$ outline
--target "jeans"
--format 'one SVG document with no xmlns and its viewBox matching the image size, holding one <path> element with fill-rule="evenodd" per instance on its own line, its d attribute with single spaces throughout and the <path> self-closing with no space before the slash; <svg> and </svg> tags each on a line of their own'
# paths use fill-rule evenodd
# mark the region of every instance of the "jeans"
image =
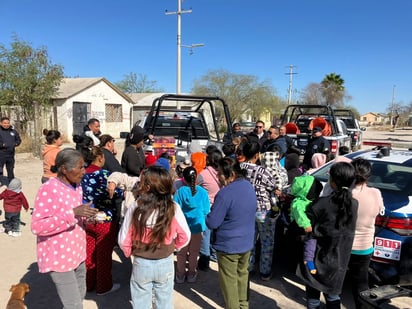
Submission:
<svg viewBox="0 0 412 309">
<path fill-rule="evenodd" d="M 200 251 L 200 255 L 209 256 L 210 256 L 210 238 L 211 232 L 207 227 L 205 231 L 203 231 L 203 237 L 201 243 Z"/>
<path fill-rule="evenodd" d="M 248 263 L 250 256 L 250 251 L 240 254 L 228 254 L 217 251 L 218 264 L 219 270 L 218 274 L 220 286 L 224 297 L 226 309 L 232 309 L 247 308 L 249 307 L 248 282 L 249 278 L 248 267 Z"/>
<path fill-rule="evenodd" d="M 174 304 L 173 299 L 174 275 L 174 256 L 172 253 L 170 256 L 163 259 L 154 260 L 146 259 L 139 257 L 134 257 L 132 273 L 130 284 L 131 290 L 131 296 L 134 309 L 151 309 L 153 301 L 153 308 L 172 309 Z"/>
<path fill-rule="evenodd" d="M 270 216 L 266 216 L 264 222 L 256 221 L 255 226 L 255 247 L 256 245 L 257 237 L 261 238 L 260 239 L 260 243 L 261 247 L 260 258 L 259 264 L 260 274 L 266 276 L 271 274 L 272 270 L 272 264 L 274 244 L 275 233 L 276 223 L 278 217 L 272 219 Z M 256 251 L 254 246 L 252 251 L 250 260 L 249 271 L 252 271 L 255 265 L 255 253 Z"/>
<path fill-rule="evenodd" d="M 86 268 L 85 263 L 81 263 L 76 269 L 71 271 L 65 272 L 50 272 L 50 276 L 55 285 L 60 299 L 63 304 L 63 309 L 83 309 L 83 300 L 86 294 Z"/>
<path fill-rule="evenodd" d="M 372 254 L 363 255 L 351 254 L 351 255 L 348 267 L 348 274 L 351 282 L 352 294 L 354 298 L 356 308 L 362 308 L 362 304 L 360 298 L 360 292 L 367 290 L 369 287 L 368 276 L 369 276 L 368 272 L 370 261 L 372 255 Z"/>
<path fill-rule="evenodd" d="M 320 291 L 317 290 L 309 286 L 306 286 L 307 308 L 308 309 L 315 309 L 320 308 Z M 326 308 L 331 309 L 340 308 L 341 299 L 339 295 L 325 294 L 324 292 L 324 296 L 326 300 Z"/>
</svg>

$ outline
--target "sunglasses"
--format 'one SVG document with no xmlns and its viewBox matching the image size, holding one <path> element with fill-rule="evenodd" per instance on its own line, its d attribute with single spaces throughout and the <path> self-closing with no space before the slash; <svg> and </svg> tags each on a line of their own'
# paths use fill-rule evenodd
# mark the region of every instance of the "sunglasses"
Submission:
<svg viewBox="0 0 412 309">
<path fill-rule="evenodd" d="M 263 126 L 257 126 L 254 128 L 263 128 Z"/>
</svg>

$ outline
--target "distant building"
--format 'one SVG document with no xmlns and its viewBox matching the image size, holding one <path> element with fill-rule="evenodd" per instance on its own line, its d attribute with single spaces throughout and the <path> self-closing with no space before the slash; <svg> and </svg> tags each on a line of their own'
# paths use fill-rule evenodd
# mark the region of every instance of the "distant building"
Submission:
<svg viewBox="0 0 412 309">
<path fill-rule="evenodd" d="M 63 79 L 56 96 L 52 100 L 53 106 L 51 111 L 52 127 L 57 129 L 65 135 L 70 140 L 74 134 L 81 134 L 85 125 L 90 118 L 97 118 L 100 122 L 102 132 L 112 135 L 114 137 L 119 137 L 119 133 L 123 131 L 130 132 L 131 124 L 132 99 L 121 91 L 121 90 L 104 78 L 67 78 Z"/>
<path fill-rule="evenodd" d="M 381 114 L 379 113 L 369 112 L 365 114 L 360 116 L 360 124 L 368 126 L 381 125 L 385 124 L 388 120 L 386 115 Z"/>
</svg>

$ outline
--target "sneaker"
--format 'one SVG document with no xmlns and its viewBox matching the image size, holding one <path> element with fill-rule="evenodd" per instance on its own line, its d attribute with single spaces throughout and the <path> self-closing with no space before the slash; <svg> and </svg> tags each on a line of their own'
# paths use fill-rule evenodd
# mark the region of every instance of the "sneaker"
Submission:
<svg viewBox="0 0 412 309">
<path fill-rule="evenodd" d="M 20 237 L 21 236 L 21 232 L 12 232 L 11 236 L 14 237 Z"/>
<path fill-rule="evenodd" d="M 175 281 L 177 284 L 181 284 L 185 282 L 186 278 L 185 275 L 176 275 Z"/>
<path fill-rule="evenodd" d="M 190 283 L 195 283 L 197 279 L 197 273 L 196 273 L 192 275 L 188 275 L 187 278 L 187 282 Z"/>
<path fill-rule="evenodd" d="M 13 230 L 12 232 L 11 230 L 6 233 L 10 236 L 12 236 L 13 232 Z"/>
<path fill-rule="evenodd" d="M 4 227 L 0 227 L 0 233 L 4 233 L 5 232 L 5 228 Z"/>
<path fill-rule="evenodd" d="M 104 295 L 114 292 L 120 289 L 121 285 L 118 283 L 113 283 L 113 284 L 112 288 L 108 291 L 102 293 L 98 293 L 96 294 L 100 296 Z"/>
</svg>

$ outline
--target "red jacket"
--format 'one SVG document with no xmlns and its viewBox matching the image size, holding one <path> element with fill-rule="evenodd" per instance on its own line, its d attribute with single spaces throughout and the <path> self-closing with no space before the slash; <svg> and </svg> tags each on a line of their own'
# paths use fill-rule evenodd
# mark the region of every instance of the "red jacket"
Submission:
<svg viewBox="0 0 412 309">
<path fill-rule="evenodd" d="M 29 209 L 29 205 L 25 196 L 22 192 L 18 193 L 7 189 L 1 193 L 0 196 L 0 200 L 4 198 L 4 204 L 3 204 L 5 212 L 12 213 L 16 213 L 21 211 L 22 206 L 27 210 Z"/>
</svg>

